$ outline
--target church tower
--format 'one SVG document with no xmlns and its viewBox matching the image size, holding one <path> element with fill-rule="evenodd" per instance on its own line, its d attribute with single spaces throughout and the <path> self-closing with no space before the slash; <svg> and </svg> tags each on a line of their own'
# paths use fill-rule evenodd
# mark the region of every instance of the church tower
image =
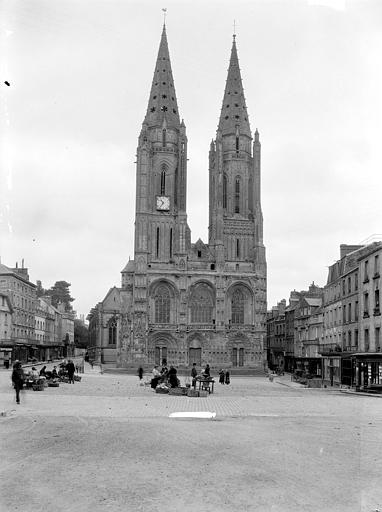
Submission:
<svg viewBox="0 0 382 512">
<path fill-rule="evenodd" d="M 235 37 L 234 36 L 222 107 L 215 141 L 211 142 L 209 159 L 210 191 L 209 220 L 209 245 L 215 249 L 217 265 L 221 267 L 226 263 L 232 268 L 244 268 L 248 262 L 253 262 L 252 269 L 265 274 L 265 250 L 263 244 L 263 221 L 260 198 L 260 154 L 261 148 L 258 130 L 255 131 L 255 139 L 253 143 L 239 65 Z"/>
<path fill-rule="evenodd" d="M 135 261 L 140 263 L 142 270 L 146 270 L 146 265 L 166 264 L 171 266 L 180 255 L 185 256 L 189 243 L 189 229 L 187 224 L 186 207 L 187 157 L 187 145 L 186 128 L 183 121 L 180 121 L 166 35 L 166 29 L 164 24 L 146 114 L 140 133 L 137 152 L 136 191 L 135 250 Z"/>
</svg>

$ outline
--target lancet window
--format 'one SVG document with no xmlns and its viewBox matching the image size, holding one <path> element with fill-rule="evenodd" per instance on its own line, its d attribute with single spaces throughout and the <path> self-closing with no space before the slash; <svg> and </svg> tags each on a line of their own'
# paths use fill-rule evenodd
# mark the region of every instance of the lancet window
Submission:
<svg viewBox="0 0 382 512">
<path fill-rule="evenodd" d="M 191 303 L 191 323 L 212 323 L 213 307 L 213 300 L 211 292 L 207 285 L 198 285 L 192 294 Z"/>
<path fill-rule="evenodd" d="M 170 305 L 171 301 L 170 294 L 168 287 L 164 285 L 160 285 L 157 290 L 154 298 L 155 302 L 155 322 L 165 324 L 170 323 Z"/>
<path fill-rule="evenodd" d="M 232 324 L 244 324 L 244 315 L 245 297 L 243 292 L 239 288 L 233 292 L 231 303 L 231 320 Z"/>
<path fill-rule="evenodd" d="M 235 213 L 240 213 L 240 178 L 236 178 L 235 185 Z"/>
<path fill-rule="evenodd" d="M 227 209 L 227 177 L 225 173 L 223 176 L 223 209 Z"/>
<path fill-rule="evenodd" d="M 114 345 L 116 344 L 117 336 L 117 319 L 118 318 L 114 317 L 109 320 L 108 325 L 108 344 L 110 345 Z"/>
</svg>

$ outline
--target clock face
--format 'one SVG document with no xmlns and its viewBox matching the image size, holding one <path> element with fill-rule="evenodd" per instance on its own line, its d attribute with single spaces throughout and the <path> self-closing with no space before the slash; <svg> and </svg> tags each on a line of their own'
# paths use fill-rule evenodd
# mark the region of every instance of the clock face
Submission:
<svg viewBox="0 0 382 512">
<path fill-rule="evenodd" d="M 166 211 L 168 211 L 170 208 L 170 198 L 167 196 L 157 196 L 156 200 L 156 204 L 157 210 Z"/>
</svg>

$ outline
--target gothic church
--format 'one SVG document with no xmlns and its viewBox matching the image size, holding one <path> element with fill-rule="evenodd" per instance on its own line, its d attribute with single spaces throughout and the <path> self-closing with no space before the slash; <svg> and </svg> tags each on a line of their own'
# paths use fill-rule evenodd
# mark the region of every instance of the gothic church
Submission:
<svg viewBox="0 0 382 512">
<path fill-rule="evenodd" d="M 136 199 L 134 260 L 130 260 L 122 271 L 122 286 L 110 289 L 103 302 L 99 303 L 89 314 L 89 331 L 94 359 L 103 362 L 115 362 L 118 367 L 161 364 L 164 358 L 168 363 L 180 367 L 190 367 L 194 361 L 199 367 L 208 363 L 213 367 L 262 367 L 266 329 L 266 266 L 260 193 L 260 158 L 261 146 L 257 129 L 253 139 L 247 112 L 234 36 L 222 107 L 216 137 L 211 143 L 209 154 L 209 244 L 200 240 L 191 244 L 191 235 L 187 220 L 187 146 L 186 125 L 180 119 L 164 25 L 146 113 L 138 141 L 136 177 Z"/>
</svg>

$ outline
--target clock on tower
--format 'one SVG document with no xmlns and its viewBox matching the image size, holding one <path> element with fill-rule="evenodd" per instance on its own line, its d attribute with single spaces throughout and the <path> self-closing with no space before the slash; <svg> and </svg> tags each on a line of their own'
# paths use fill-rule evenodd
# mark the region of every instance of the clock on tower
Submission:
<svg viewBox="0 0 382 512">
<path fill-rule="evenodd" d="M 156 201 L 156 206 L 157 210 L 164 211 L 168 211 L 170 208 L 170 198 L 167 196 L 157 196 Z"/>
</svg>

